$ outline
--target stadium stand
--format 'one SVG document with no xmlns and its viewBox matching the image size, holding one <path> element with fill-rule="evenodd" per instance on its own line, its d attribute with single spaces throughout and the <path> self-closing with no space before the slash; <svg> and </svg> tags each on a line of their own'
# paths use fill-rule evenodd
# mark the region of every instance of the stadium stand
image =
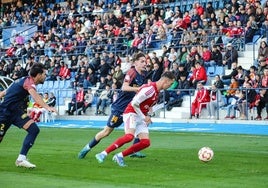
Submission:
<svg viewBox="0 0 268 188">
<path fill-rule="evenodd" d="M 70 1 L 56 0 L 55 3 L 49 0 L 47 4 L 35 4 L 35 2 L 26 2 L 20 7 L 13 1 L 3 1 L 3 11 L 0 18 L 2 29 L 1 36 L 1 65 L 4 69 L 0 73 L 6 76 L 20 75 L 14 68 L 17 63 L 22 64 L 26 72 L 31 64 L 38 61 L 42 62 L 48 67 L 48 74 L 52 76 L 53 81 L 49 80 L 37 88 L 39 92 L 53 91 L 58 98 L 57 104 L 60 109 L 66 109 L 66 104 L 71 97 L 75 86 L 82 81 L 85 87 L 91 87 L 95 93 L 101 75 L 108 76 L 99 65 L 103 58 L 109 65 L 109 74 L 113 73 L 115 65 L 120 64 L 124 73 L 128 70 L 132 55 L 137 51 L 142 51 L 148 54 L 148 59 L 157 58 L 167 69 L 172 70 L 171 63 L 184 64 L 187 71 L 191 73 L 191 68 L 196 60 L 196 56 L 202 56 L 202 47 L 216 45 L 224 56 L 227 39 L 238 51 L 239 56 L 237 63 L 247 70 L 259 59 L 258 53 L 261 40 L 267 43 L 268 17 L 267 13 L 268 5 L 267 1 L 246 1 L 212 0 L 178 0 L 142 1 L 138 3 L 134 1 L 129 1 L 130 10 L 127 4 L 111 1 L 98 4 L 94 1 Z M 160 117 L 179 117 L 184 118 L 189 116 L 192 95 L 183 97 L 182 107 L 175 107 L 169 112 L 164 110 L 159 113 Z M 208 77 L 207 88 L 212 83 L 215 75 L 224 75 L 230 71 L 224 66 L 218 65 L 214 67 L 208 67 L 207 72 Z M 58 76 L 63 63 L 67 64 L 74 76 L 69 80 L 60 80 Z M 177 56 L 165 66 L 163 61 L 164 57 L 169 55 L 171 47 L 176 49 Z M 187 47 L 187 54 L 183 60 L 178 58 L 182 47 Z M 82 67 L 86 68 L 85 78 L 81 78 L 77 76 Z M 252 42 L 245 43 L 245 39 L 249 30 L 254 32 L 250 35 Z M 134 34 L 139 37 L 134 46 Z M 167 48 L 166 53 L 162 48 L 165 44 Z M 88 71 L 92 71 L 94 76 L 89 76 Z M 152 35 L 149 34 L 149 29 L 153 31 Z M 268 51 L 264 58 L 268 59 Z M 17 34 L 11 34 L 15 29 Z M 176 29 L 176 36 L 172 35 Z M 199 57 L 198 61 L 204 62 Z M 190 51 L 194 47 L 196 51 Z"/>
</svg>

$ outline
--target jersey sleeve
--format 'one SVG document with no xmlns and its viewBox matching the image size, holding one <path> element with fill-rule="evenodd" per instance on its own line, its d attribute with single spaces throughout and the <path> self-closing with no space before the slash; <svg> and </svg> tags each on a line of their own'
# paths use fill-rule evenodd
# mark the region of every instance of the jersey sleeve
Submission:
<svg viewBox="0 0 268 188">
<path fill-rule="evenodd" d="M 36 86 L 31 78 L 27 78 L 24 83 L 23 86 L 24 89 L 28 91 L 28 90 L 32 89 L 36 90 Z"/>
<path fill-rule="evenodd" d="M 135 99 L 132 99 L 136 101 L 140 104 L 149 98 L 152 97 L 155 91 L 154 92 L 154 87 L 152 86 L 148 86 L 150 87 L 146 87 L 142 88 L 134 98 Z"/>
<path fill-rule="evenodd" d="M 136 73 L 134 69 L 130 69 L 127 73 L 124 79 L 124 82 L 126 82 L 130 84 L 134 79 L 136 75 Z"/>
</svg>

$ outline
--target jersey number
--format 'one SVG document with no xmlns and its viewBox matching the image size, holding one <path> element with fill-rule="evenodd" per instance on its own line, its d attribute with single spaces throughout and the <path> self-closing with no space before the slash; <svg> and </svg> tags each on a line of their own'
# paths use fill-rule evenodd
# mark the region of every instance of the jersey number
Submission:
<svg viewBox="0 0 268 188">
<path fill-rule="evenodd" d="M 4 124 L 1 124 L 0 129 L 0 131 L 3 131 L 5 126 Z"/>
</svg>

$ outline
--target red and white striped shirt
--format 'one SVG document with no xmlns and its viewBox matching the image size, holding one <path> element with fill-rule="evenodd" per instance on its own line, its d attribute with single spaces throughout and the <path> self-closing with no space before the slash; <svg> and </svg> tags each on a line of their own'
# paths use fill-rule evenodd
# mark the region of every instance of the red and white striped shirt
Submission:
<svg viewBox="0 0 268 188">
<path fill-rule="evenodd" d="M 139 102 L 140 109 L 145 116 L 147 116 L 147 114 L 152 106 L 158 101 L 159 96 L 159 92 L 157 89 L 156 84 L 155 82 L 151 82 L 151 83 L 143 85 L 139 90 L 133 99 Z M 130 102 L 123 113 L 136 113 L 136 112 L 134 108 Z"/>
</svg>

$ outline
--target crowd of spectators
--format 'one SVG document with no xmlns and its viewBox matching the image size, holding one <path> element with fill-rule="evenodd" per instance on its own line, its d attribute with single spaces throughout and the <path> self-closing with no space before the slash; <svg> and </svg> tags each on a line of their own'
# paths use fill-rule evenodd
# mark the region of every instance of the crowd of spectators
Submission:
<svg viewBox="0 0 268 188">
<path fill-rule="evenodd" d="M 266 73 L 268 61 L 268 48 L 267 44 L 268 32 L 268 1 L 250 0 L 225 0 L 222 7 L 216 6 L 211 0 L 204 4 L 197 0 L 190 8 L 184 8 L 176 1 L 170 2 L 166 0 L 150 1 L 146 0 L 120 1 L 88 1 L 84 2 L 72 1 L 57 3 L 52 0 L 46 0 L 27 1 L 17 0 L 12 3 L 3 5 L 3 10 L 0 20 L 1 28 L 12 26 L 32 24 L 37 26 L 37 30 L 30 39 L 26 41 L 24 36 L 20 33 L 13 37 L 13 41 L 1 58 L 0 69 L 0 75 L 17 79 L 26 75 L 32 64 L 36 62 L 43 62 L 48 70 L 47 80 L 72 80 L 72 86 L 87 88 L 95 86 L 99 83 L 98 89 L 103 90 L 108 85 L 117 89 L 121 86 L 125 71 L 121 68 L 122 63 L 131 65 L 131 56 L 138 51 L 144 51 L 147 55 L 147 79 L 155 82 L 164 70 L 171 70 L 177 75 L 177 82 L 185 82 L 180 80 L 180 74 L 185 76 L 191 88 L 196 88 L 198 83 L 207 84 L 207 67 L 221 66 L 232 70 L 232 75 L 219 75 L 224 79 L 239 79 L 241 84 L 245 80 L 238 72 L 238 51 L 243 49 L 244 44 L 252 41 L 254 35 L 260 35 L 263 41 L 258 49 L 258 56 L 255 62 L 251 62 L 253 71 L 245 70 L 250 77 L 251 86 L 260 87 L 267 87 L 268 82 Z M 162 48 L 161 54 L 153 52 Z"/>
</svg>

